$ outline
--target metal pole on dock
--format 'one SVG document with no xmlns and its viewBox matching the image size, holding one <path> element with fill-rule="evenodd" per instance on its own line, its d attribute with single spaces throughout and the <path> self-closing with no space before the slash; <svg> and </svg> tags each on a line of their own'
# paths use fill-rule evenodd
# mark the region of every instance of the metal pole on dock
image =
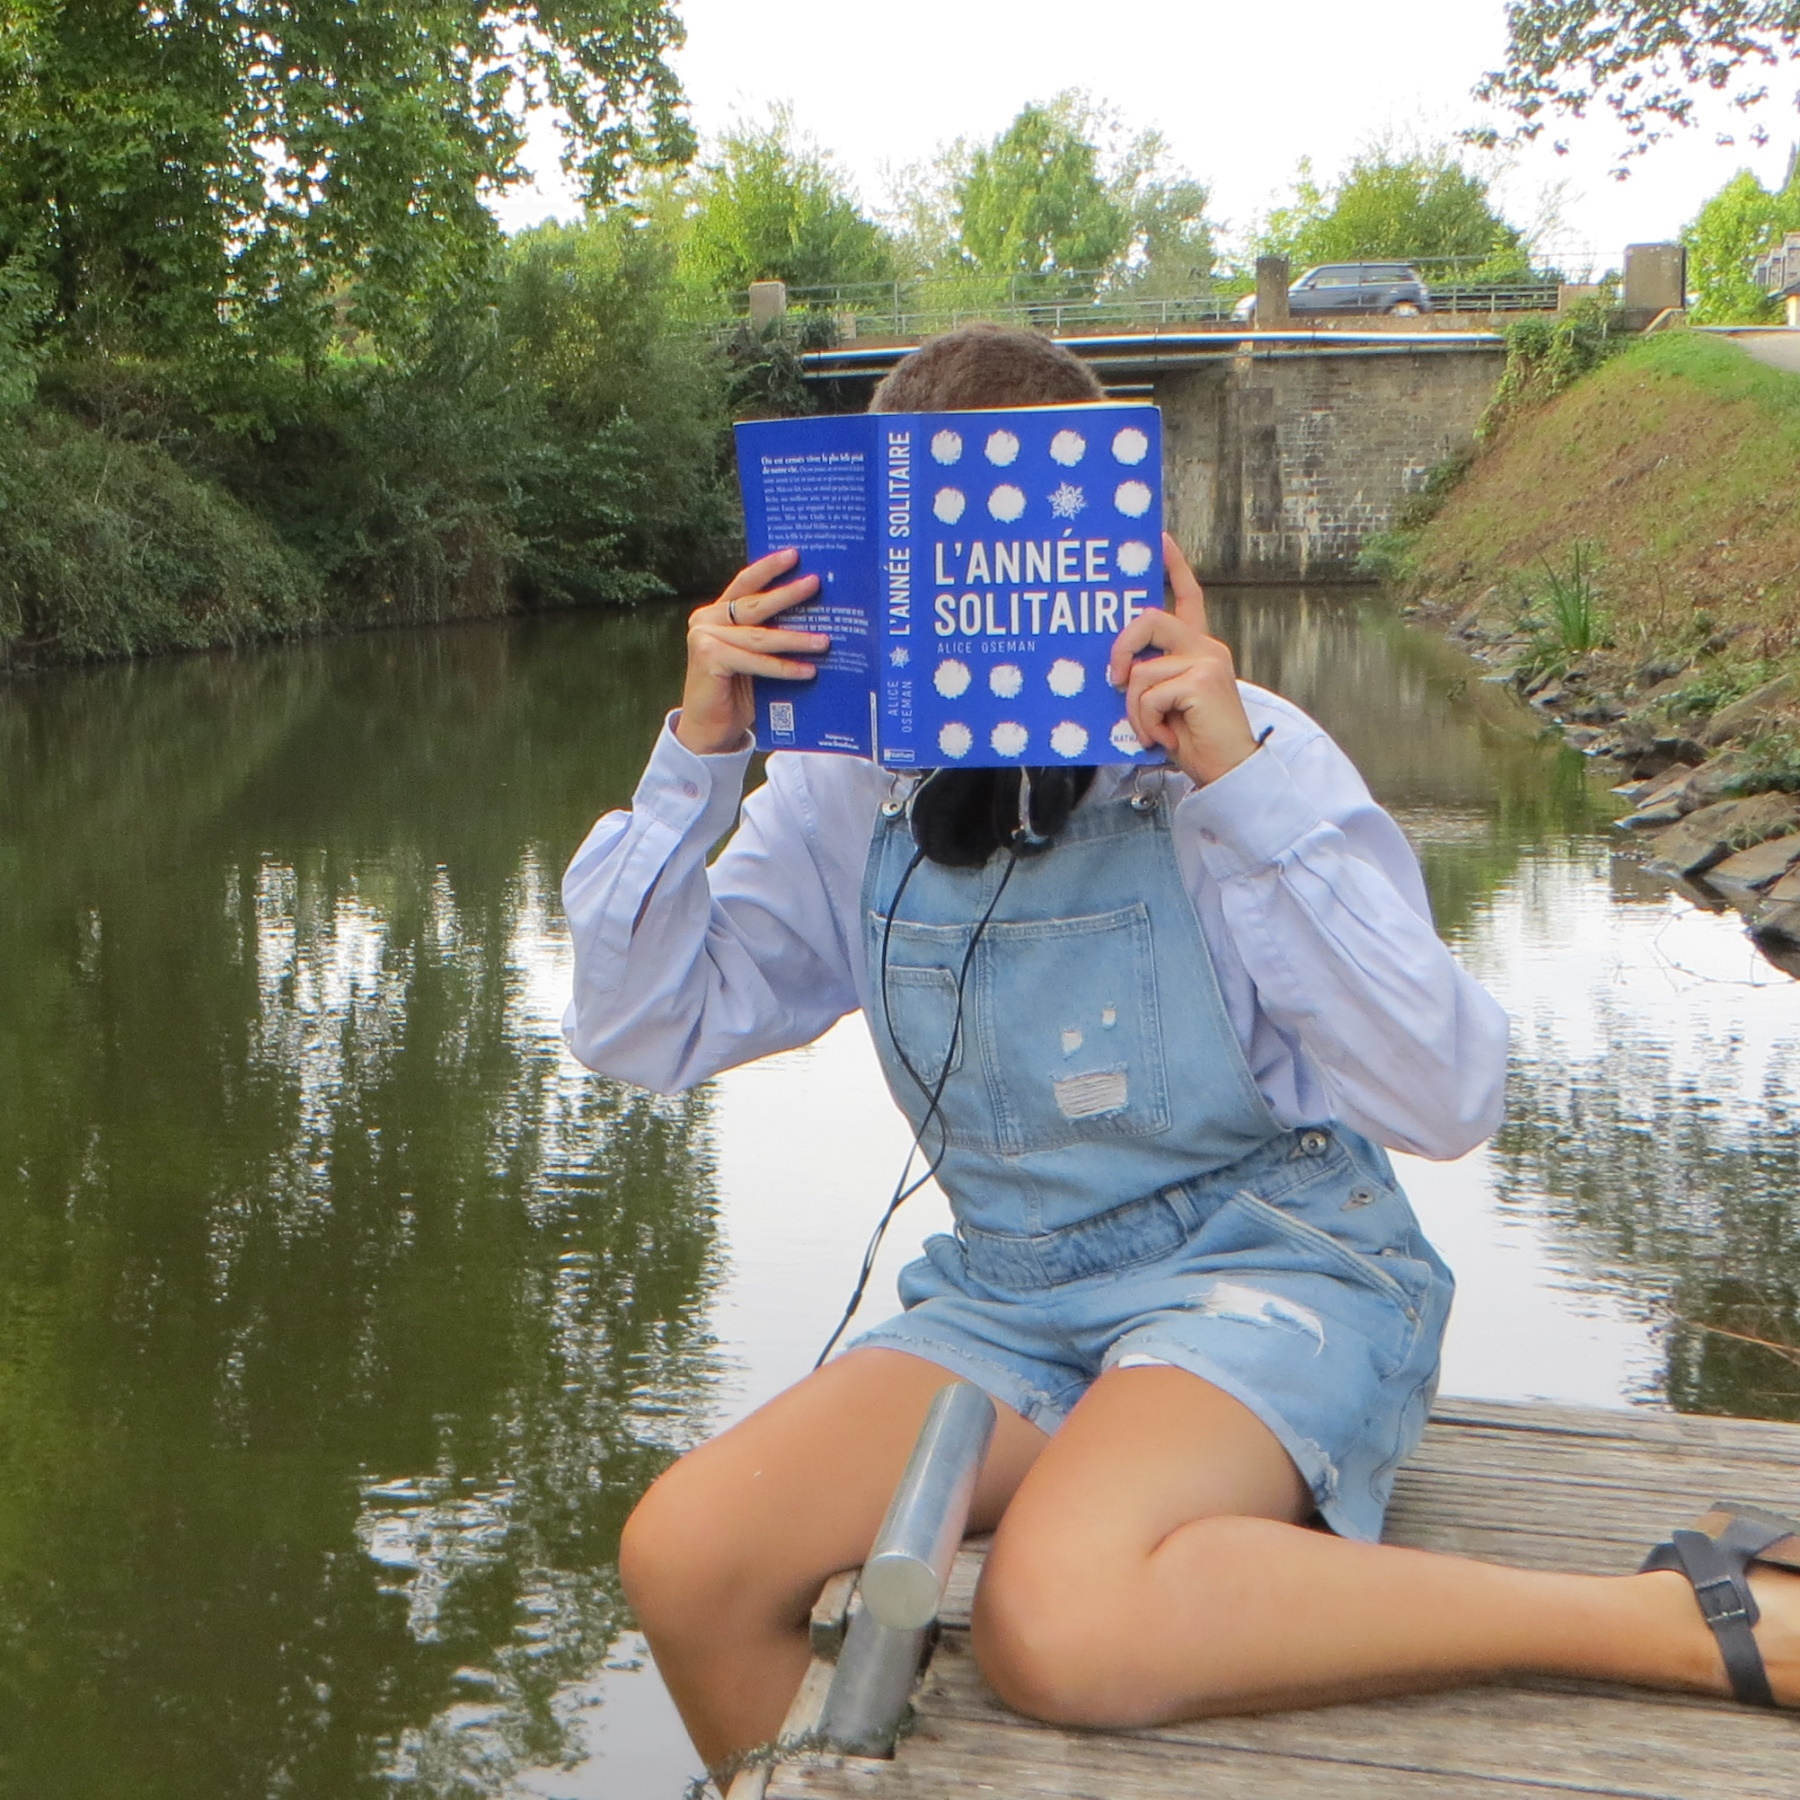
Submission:
<svg viewBox="0 0 1800 1800">
<path fill-rule="evenodd" d="M 891 1753 L 961 1539 L 997 1417 L 991 1399 L 971 1384 L 958 1381 L 938 1391 L 862 1572 L 817 1731 L 826 1743 L 847 1754 L 878 1757 Z"/>
<path fill-rule="evenodd" d="M 863 1569 L 859 1584 L 865 1605 L 880 1624 L 903 1631 L 923 1627 L 936 1616 L 950 1569 L 964 1533 L 975 1487 L 997 1421 L 994 1403 L 982 1390 L 959 1380 L 937 1393 Z"/>
</svg>

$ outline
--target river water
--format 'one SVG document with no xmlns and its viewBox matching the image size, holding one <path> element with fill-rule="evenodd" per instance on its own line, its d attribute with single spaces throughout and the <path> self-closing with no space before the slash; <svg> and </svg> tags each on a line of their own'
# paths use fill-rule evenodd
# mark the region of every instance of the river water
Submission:
<svg viewBox="0 0 1800 1800">
<path fill-rule="evenodd" d="M 679 674 L 681 620 L 674 610 L 399 634 L 49 677 L 0 689 L 0 1792 L 43 1800 L 349 1800 L 398 1794 L 675 1800 L 692 1761 L 621 1604 L 612 1560 L 624 1515 L 666 1458 L 803 1373 L 832 1323 L 906 1146 L 859 1024 L 670 1101 L 580 1071 L 557 1034 L 570 962 L 555 895 L 560 868 L 597 812 L 624 802 Z M 1509 1123 L 1492 1145 L 1458 1163 L 1402 1171 L 1462 1287 L 1446 1353 L 1445 1391 L 1800 1417 L 1800 1367 L 1743 1339 L 1796 1340 L 1800 997 L 1726 919 L 1694 910 L 1614 854 L 1613 804 L 1583 763 L 1457 656 L 1365 596 L 1250 590 L 1214 600 L 1245 673 L 1311 708 L 1339 736 L 1420 848 L 1443 929 L 1517 1019 Z M 868 1312 L 888 1305 L 892 1271 L 943 1212 L 926 1194 L 895 1231 Z"/>
</svg>

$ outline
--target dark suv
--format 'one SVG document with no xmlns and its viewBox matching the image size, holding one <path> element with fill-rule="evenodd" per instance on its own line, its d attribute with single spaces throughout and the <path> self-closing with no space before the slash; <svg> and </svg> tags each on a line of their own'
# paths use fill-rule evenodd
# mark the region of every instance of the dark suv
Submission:
<svg viewBox="0 0 1800 1800">
<path fill-rule="evenodd" d="M 1429 292 L 1416 269 L 1403 263 L 1370 261 L 1321 265 L 1308 271 L 1289 287 L 1289 310 L 1296 315 L 1327 312 L 1417 314 L 1433 310 Z M 1247 321 L 1255 318 L 1255 296 L 1251 293 L 1238 303 L 1233 316 Z"/>
</svg>

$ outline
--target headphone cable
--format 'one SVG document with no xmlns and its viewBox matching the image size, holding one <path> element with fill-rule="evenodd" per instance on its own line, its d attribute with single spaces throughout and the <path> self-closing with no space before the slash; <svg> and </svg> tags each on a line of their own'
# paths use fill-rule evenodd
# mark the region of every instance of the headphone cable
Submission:
<svg viewBox="0 0 1800 1800">
<path fill-rule="evenodd" d="M 815 1370 L 821 1367 L 846 1330 L 863 1298 L 889 1224 L 905 1201 L 934 1178 L 948 1150 L 949 1132 L 941 1110 L 941 1097 L 955 1061 L 962 1033 L 967 980 L 976 950 L 1018 864 L 1018 851 L 1009 847 L 1007 864 L 994 893 L 972 933 L 957 974 L 952 1028 L 941 1068 L 934 1083 L 928 1084 L 910 1059 L 893 1029 L 889 1001 L 889 948 L 898 905 L 912 877 L 926 856 L 923 849 L 916 850 L 895 890 L 884 921 L 880 961 L 880 996 L 885 1026 L 901 1066 L 927 1100 L 926 1112 L 914 1132 L 897 1185 L 869 1240 L 850 1299 L 838 1323 L 815 1362 Z M 915 1157 L 924 1150 L 924 1137 L 935 1120 L 940 1144 L 922 1174 L 908 1184 Z"/>
</svg>

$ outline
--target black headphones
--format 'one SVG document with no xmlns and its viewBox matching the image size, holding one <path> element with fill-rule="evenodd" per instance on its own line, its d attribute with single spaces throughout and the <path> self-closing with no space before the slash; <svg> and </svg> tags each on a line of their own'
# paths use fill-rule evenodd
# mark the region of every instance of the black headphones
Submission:
<svg viewBox="0 0 1800 1800">
<path fill-rule="evenodd" d="M 935 769 L 913 793 L 909 809 L 912 836 L 922 856 L 945 867 L 978 868 L 1002 848 L 1025 856 L 1048 848 L 1096 777 L 1094 766 Z"/>
</svg>

